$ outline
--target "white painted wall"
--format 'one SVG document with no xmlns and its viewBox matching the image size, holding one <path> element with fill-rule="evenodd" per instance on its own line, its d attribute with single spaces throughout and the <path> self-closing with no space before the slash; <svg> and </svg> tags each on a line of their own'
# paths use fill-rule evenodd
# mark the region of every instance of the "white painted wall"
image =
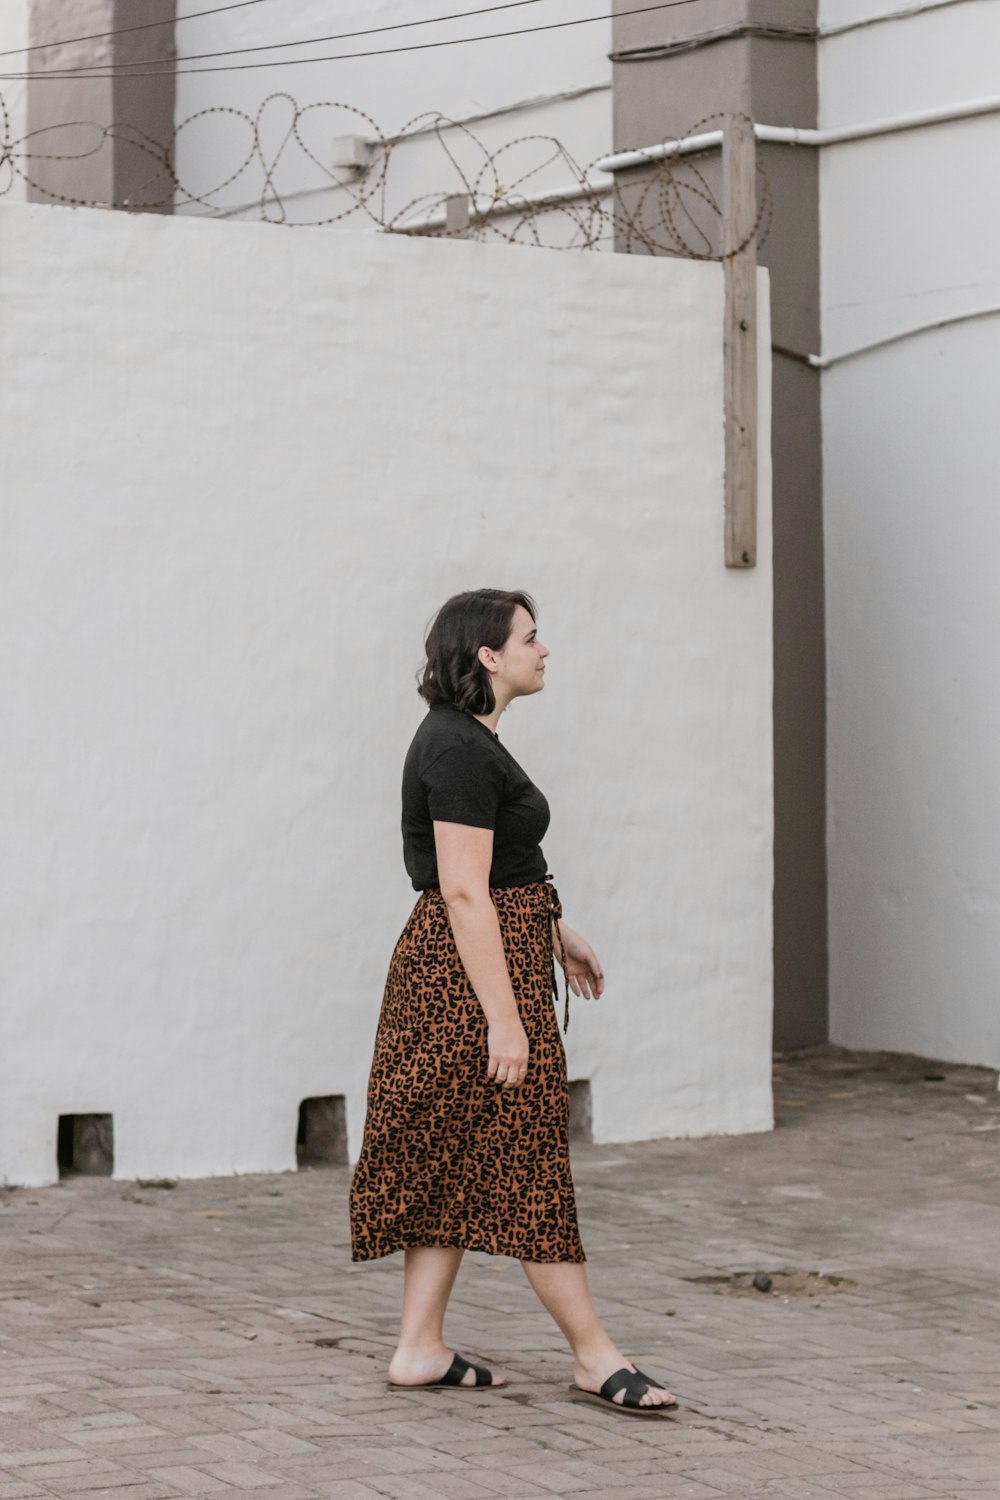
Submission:
<svg viewBox="0 0 1000 1500">
<path fill-rule="evenodd" d="M 575 0 L 550 0 L 465 20 L 412 26 L 429 12 L 422 0 L 303 0 L 293 11 L 264 5 L 202 17 L 203 0 L 179 0 L 177 38 L 180 57 L 392 26 L 406 27 L 313 45 L 177 64 L 178 176 L 186 189 L 208 200 L 200 204 L 178 200 L 179 212 L 204 213 L 223 207 L 237 216 L 259 217 L 266 161 L 289 219 L 312 222 L 345 211 L 348 193 L 330 188 L 329 167 L 332 138 L 347 134 L 392 136 L 421 117 L 443 115 L 454 121 L 472 120 L 468 130 L 445 129 L 442 140 L 419 132 L 395 148 L 383 190 L 370 201 L 370 210 L 388 221 L 410 205 L 414 215 L 478 178 L 483 192 L 490 195 L 499 182 L 511 189 L 523 176 L 525 192 L 562 189 L 576 180 L 569 164 L 553 156 L 551 143 L 524 137 L 555 136 L 582 168 L 611 150 L 611 20 L 543 32 L 526 29 L 580 18 Z M 261 118 L 262 152 L 235 181 L 214 193 L 252 148 L 252 133 L 235 114 L 201 112 L 221 107 L 255 118 L 269 95 L 289 96 L 301 106 L 315 105 L 300 122 L 299 134 L 313 161 L 287 133 L 294 109 L 287 96 L 271 99 Z M 393 54 L 391 49 L 517 30 L 526 35 Z M 193 72 L 227 63 L 278 63 L 234 72 Z M 362 214 L 344 219 L 343 228 L 368 228 L 371 222 Z M 367 120 L 328 101 L 337 101 L 371 117 L 377 130 Z M 555 218 L 545 231 L 550 238 L 563 228 Z M 340 54 L 341 60 L 299 62 Z M 501 152 L 494 173 L 487 158 Z"/>
<path fill-rule="evenodd" d="M 1000 351 L 1000 317 L 990 317 L 919 336 L 835 366 L 823 375 L 824 479 L 829 691 L 829 821 L 832 1039 L 857 1048 L 887 1048 L 973 1063 L 1000 1065 L 1000 870 L 995 663 L 1000 601 L 991 565 L 1000 544 L 996 477 L 1000 469 L 994 407 Z M 821 165 L 823 344 L 827 357 L 956 314 L 1000 308 L 1000 202 L 990 188 L 1000 144 L 1000 114 L 824 149 Z M 1000 5 L 969 1 L 824 40 L 820 49 L 821 126 L 872 120 L 997 94 L 995 58 L 1000 54 Z M 835 25 L 891 7 L 826 4 L 823 24 Z"/>
<path fill-rule="evenodd" d="M 389 956 L 414 898 L 402 868 L 398 821 L 401 760 L 423 710 L 413 686 L 425 623 L 451 591 L 484 584 L 532 589 L 552 656 L 545 695 L 513 706 L 501 733 L 553 804 L 546 853 L 570 921 L 594 942 L 609 979 L 601 1007 L 576 1002 L 568 1040 L 572 1077 L 591 1079 L 598 1139 L 768 1129 L 771 979 L 770 468 L 761 456 L 761 566 L 747 574 L 723 568 L 721 270 L 717 265 L 369 237 L 276 234 L 270 228 L 24 206 L 0 209 L 0 351 L 19 378 L 0 387 L 0 481 L 5 536 L 0 671 L 5 687 L 0 867 L 4 1005 L 0 1009 L 0 1180 L 51 1181 L 59 1113 L 113 1112 L 119 1177 L 291 1169 L 298 1104 L 307 1095 L 345 1094 L 352 1151 L 359 1149 L 371 1044 Z M 767 317 L 761 329 L 761 391 L 769 390 Z"/>
</svg>

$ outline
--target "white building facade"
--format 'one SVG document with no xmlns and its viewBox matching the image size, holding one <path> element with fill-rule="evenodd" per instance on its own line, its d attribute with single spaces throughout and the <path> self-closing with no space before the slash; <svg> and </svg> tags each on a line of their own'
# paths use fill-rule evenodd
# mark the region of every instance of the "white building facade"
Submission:
<svg viewBox="0 0 1000 1500">
<path fill-rule="evenodd" d="M 422 0 L 346 0 L 335 6 L 313 0 L 296 6 L 291 32 L 286 17 L 267 4 L 198 18 L 202 0 L 179 0 L 177 8 L 177 211 L 260 215 L 263 191 L 266 215 L 307 223 L 346 213 L 342 227 L 371 229 L 373 222 L 399 224 L 417 221 L 437 211 L 443 196 L 474 188 L 482 203 L 508 199 L 512 206 L 530 195 L 573 187 L 591 163 L 607 153 L 611 139 L 611 22 L 567 26 L 581 15 L 573 0 L 552 0 L 430 25 Z M 326 39 L 276 52 L 250 50 L 288 36 Z M 363 179 L 345 163 L 359 147 L 374 167 Z M 257 140 L 261 151 L 235 181 L 224 184 Z M 196 72 L 214 63 L 246 65 L 244 71 Z M 184 56 L 225 53 L 185 63 Z M 356 196 L 365 206 L 346 214 Z M 187 202 L 191 190 L 207 201 Z M 260 118 L 257 136 L 248 126 Z"/>
<path fill-rule="evenodd" d="M 830 363 L 822 376 L 829 693 L 828 723 L 831 1036 L 849 1047 L 893 1049 L 948 1060 L 1000 1066 L 1000 787 L 995 754 L 1000 738 L 1000 699 L 994 689 L 1000 606 L 992 562 L 1000 549 L 1000 460 L 995 413 L 1000 355 L 1000 203 L 991 186 L 1000 140 L 1000 6 L 975 0 L 945 6 L 910 3 L 904 19 L 840 30 L 884 12 L 873 0 L 825 0 L 819 49 L 820 123 L 823 128 L 916 118 L 910 127 L 823 148 L 821 158 L 823 354 Z"/>
<path fill-rule="evenodd" d="M 1000 356 L 1000 207 L 992 187 L 1000 127 L 1000 7 L 990 0 L 704 0 L 694 5 L 636 15 L 622 7 L 613 31 L 616 148 L 658 143 L 718 111 L 742 110 L 756 122 L 762 176 L 774 199 L 758 250 L 771 275 L 774 346 L 775 726 L 775 1035 L 789 1047 L 824 1040 L 994 1066 L 1000 1064 L 1000 865 L 997 841 L 1000 784 L 993 770 L 997 709 L 991 682 L 1000 607 L 990 568 L 997 542 L 995 392 Z M 702 157 L 708 190 L 718 185 L 717 165 Z"/>
<path fill-rule="evenodd" d="M 525 243 L 615 246 L 613 226 L 549 204 L 542 223 L 520 211 L 539 194 L 579 205 L 579 187 L 604 195 L 614 178 L 593 164 L 618 149 L 654 144 L 713 114 L 745 108 L 759 126 L 804 128 L 809 139 L 766 147 L 780 250 L 770 264 L 775 313 L 774 678 L 754 656 L 771 648 L 761 613 L 771 588 L 768 558 L 754 601 L 749 708 L 726 675 L 733 621 L 711 591 L 745 583 L 716 574 L 711 530 L 688 536 L 677 557 L 648 553 L 675 588 L 666 605 L 619 580 L 635 610 L 620 621 L 631 640 L 650 610 L 675 658 L 671 687 L 688 705 L 649 727 L 665 748 L 645 792 L 657 814 L 631 823 L 611 887 L 583 885 L 588 916 L 629 889 L 626 871 L 652 866 L 680 847 L 698 868 L 666 866 L 672 1031 L 693 1006 L 721 1036 L 744 995 L 746 1071 L 717 1055 L 693 1022 L 681 1071 L 662 1076 L 656 1052 L 584 1018 L 575 1075 L 593 1082 L 597 1138 L 767 1127 L 765 1083 L 772 831 L 777 875 L 773 949 L 787 1037 L 1000 1065 L 1000 875 L 992 656 L 1000 609 L 989 571 L 997 519 L 992 401 L 1000 337 L 996 257 L 1000 210 L 987 190 L 1000 123 L 992 65 L 1000 40 L 1000 13 L 993 1 L 728 0 L 583 25 L 567 0 L 428 25 L 415 0 L 299 7 L 293 33 L 268 3 L 202 16 L 200 0 L 179 0 L 174 26 L 125 33 L 118 0 L 63 6 L 18 0 L 3 13 L 4 50 L 76 35 L 91 41 L 31 54 L 32 68 L 85 65 L 92 73 L 69 82 L 5 80 L 14 167 L 54 119 L 112 121 L 128 96 L 108 87 L 108 74 L 149 69 L 148 96 L 177 133 L 161 161 L 112 130 L 94 151 L 76 137 L 69 166 L 31 160 L 32 188 L 15 172 L 8 196 L 143 206 L 143 191 L 176 216 L 320 224 L 369 236 L 353 253 L 382 267 L 377 231 L 443 224 L 450 197 Z M 627 336 L 587 303 L 604 296 L 598 272 L 566 265 L 565 339 L 555 333 L 536 374 L 541 410 L 558 411 L 567 360 L 632 400 L 629 420 L 654 422 L 661 367 L 679 379 L 670 331 L 660 323 L 655 278 L 612 300 Z M 603 529 L 609 494 L 637 507 L 638 532 L 652 547 L 657 499 L 633 445 L 583 426 L 551 446 L 540 428 L 531 455 L 559 496 L 558 527 Z M 290 1064 L 277 1115 L 256 1143 L 244 1120 L 218 1157 L 190 1152 L 177 1171 L 289 1165 L 292 1096 L 344 1094 L 354 1151 L 362 1106 L 356 1084 L 377 976 L 366 968 L 346 1026 L 349 1061 L 317 1078 Z M 677 404 L 647 460 L 687 494 L 717 495 L 719 454 L 708 444 L 688 451 L 686 401 L 708 431 L 722 411 L 712 361 L 671 390 Z M 250 226 L 204 225 L 212 240 L 189 243 L 199 277 L 233 245 L 247 288 L 285 253 L 242 240 Z M 14 1179 L 43 1181 L 58 1113 L 103 1109 L 97 1094 L 61 1086 L 43 1105 L 45 1146 L 18 1144 Z M 447 341 L 474 368 L 446 291 L 429 271 L 425 341 L 448 370 Z M 433 507 L 438 477 L 411 428 L 393 482 Z M 466 488 L 474 492 L 484 463 L 499 498 L 512 430 L 480 430 Z M 709 340 L 718 288 L 682 279 L 665 295 L 680 328 L 686 299 Z M 723 747 L 752 768 L 750 800 L 722 819 Z M 345 271 L 355 326 L 343 349 L 377 326 L 391 350 L 394 330 Z M 439 579 L 450 590 L 489 559 L 472 529 Z M 489 389 L 518 391 L 525 350 L 501 339 Z M 121 1171 L 170 1171 L 168 1141 L 119 1155 Z M 601 485 L 566 487 L 574 441 L 600 459 Z M 492 264 L 515 304 L 518 275 L 502 258 L 478 266 L 466 296 L 487 297 Z M 292 473 L 309 466 L 311 431 L 291 421 L 283 435 Z M 310 1028 L 322 1017 L 320 965 L 308 976 Z M 773 679 L 776 753 L 759 741 Z M 258 337 L 269 348 L 277 309 L 264 299 Z M 806 154 L 816 166 L 811 202 L 796 176 Z M 796 419 L 810 380 L 820 424 Z M 412 631 L 421 607 L 414 596 L 392 630 Z M 586 851 L 569 840 L 559 862 L 582 870 Z M 159 229 L 140 229 L 129 243 L 152 254 Z M 295 331 L 308 360 L 325 356 L 305 327 Z M 635 697 L 646 682 L 641 653 L 627 669 Z M 293 922 L 268 961 L 292 960 Z M 109 918 L 105 892 L 91 908 L 96 931 Z M 166 0 L 143 0 L 148 23 L 163 18 Z M 378 425 L 363 429 L 372 453 L 381 451 Z M 707 775 L 689 813 L 683 791 Z M 98 301 L 113 294 L 91 264 Z M 796 891 L 812 881 L 810 905 L 795 907 Z M 371 480 L 359 457 L 349 486 Z M 675 737 L 690 710 L 692 741 Z M 185 320 L 168 297 L 159 315 Z M 747 960 L 727 955 L 737 935 Z"/>
<path fill-rule="evenodd" d="M 571 1078 L 587 1086 L 599 1141 L 770 1128 L 771 940 L 769 457 L 760 453 L 760 566 L 741 573 L 723 567 L 722 272 L 718 266 L 373 236 L 279 233 L 268 227 L 11 204 L 0 209 L 0 339 L 18 378 L 0 391 L 6 441 L 0 460 L 9 567 L 0 650 L 8 719 L 0 800 L 4 1004 L 0 1010 L 0 1179 L 37 1184 L 55 1177 L 60 1118 L 112 1125 L 115 1175 L 150 1177 L 293 1169 L 302 1101 L 340 1099 L 350 1156 L 359 1151 L 372 1044 L 390 953 L 416 897 L 402 867 L 399 790 L 403 755 L 424 711 L 414 681 L 428 617 L 453 592 L 486 584 L 532 591 L 551 653 L 545 693 L 510 710 L 500 734 L 548 797 L 554 818 L 544 849 L 569 921 L 593 942 L 609 981 L 600 1005 L 574 1000 L 567 1041 Z M 761 272 L 760 419 L 768 419 L 767 280 Z"/>
</svg>

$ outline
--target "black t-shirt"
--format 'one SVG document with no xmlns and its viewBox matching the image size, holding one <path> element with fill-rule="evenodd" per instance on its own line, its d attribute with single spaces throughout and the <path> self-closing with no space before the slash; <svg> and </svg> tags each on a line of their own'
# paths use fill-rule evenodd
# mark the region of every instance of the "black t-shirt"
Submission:
<svg viewBox="0 0 1000 1500">
<path fill-rule="evenodd" d="M 448 703 L 431 707 L 415 734 L 405 758 L 402 785 L 402 827 L 405 867 L 416 890 L 439 887 L 433 828 L 434 820 L 494 829 L 494 843 L 489 886 L 517 886 L 544 879 L 547 866 L 539 844 L 551 820 L 547 801 L 492 730 L 468 713 Z"/>
</svg>

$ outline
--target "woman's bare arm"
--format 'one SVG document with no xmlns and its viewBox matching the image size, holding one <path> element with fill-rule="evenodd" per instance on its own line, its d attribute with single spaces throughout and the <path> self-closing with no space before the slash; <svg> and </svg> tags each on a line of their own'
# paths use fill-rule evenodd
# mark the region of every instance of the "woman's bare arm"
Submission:
<svg viewBox="0 0 1000 1500">
<path fill-rule="evenodd" d="M 568 984 L 573 993 L 581 997 L 599 999 L 605 989 L 605 980 L 602 968 L 592 947 L 561 918 L 552 922 L 554 951 L 565 971 Z"/>
<path fill-rule="evenodd" d="M 505 957 L 496 909 L 489 894 L 489 875 L 493 851 L 493 830 L 435 820 L 433 825 L 441 893 L 447 906 L 458 953 L 488 1023 L 488 1075 L 507 1089 L 523 1083 L 528 1061 L 528 1040 L 521 1023 Z"/>
</svg>

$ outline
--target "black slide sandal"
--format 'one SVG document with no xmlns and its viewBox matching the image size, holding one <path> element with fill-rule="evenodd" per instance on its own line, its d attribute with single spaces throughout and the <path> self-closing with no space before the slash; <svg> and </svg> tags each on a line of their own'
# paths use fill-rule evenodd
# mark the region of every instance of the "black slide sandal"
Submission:
<svg viewBox="0 0 1000 1500">
<path fill-rule="evenodd" d="M 667 1391 L 667 1388 L 662 1383 L 635 1367 L 635 1373 L 645 1380 L 648 1386 L 658 1389 Z M 679 1401 L 675 1398 L 669 1402 L 661 1403 L 659 1410 L 672 1411 L 677 1410 L 679 1406 Z"/>
<path fill-rule="evenodd" d="M 485 1367 L 472 1364 L 456 1352 L 449 1368 L 441 1378 L 434 1381 L 411 1384 L 387 1381 L 389 1388 L 397 1391 L 452 1388 L 469 1391 L 491 1387 L 494 1383 L 491 1371 Z M 475 1382 L 471 1384 L 463 1384 L 463 1379 L 469 1368 L 475 1372 Z"/>
<path fill-rule="evenodd" d="M 637 1416 L 664 1416 L 677 1410 L 678 1405 L 676 1401 L 655 1406 L 641 1406 L 641 1398 L 650 1388 L 665 1389 L 656 1381 L 636 1370 L 630 1371 L 623 1367 L 608 1378 L 597 1392 L 587 1391 L 574 1384 L 569 1387 L 575 1399 L 587 1399 L 612 1408 L 618 1413 Z M 624 1391 L 623 1402 L 619 1403 L 612 1398 L 620 1391 Z"/>
</svg>

